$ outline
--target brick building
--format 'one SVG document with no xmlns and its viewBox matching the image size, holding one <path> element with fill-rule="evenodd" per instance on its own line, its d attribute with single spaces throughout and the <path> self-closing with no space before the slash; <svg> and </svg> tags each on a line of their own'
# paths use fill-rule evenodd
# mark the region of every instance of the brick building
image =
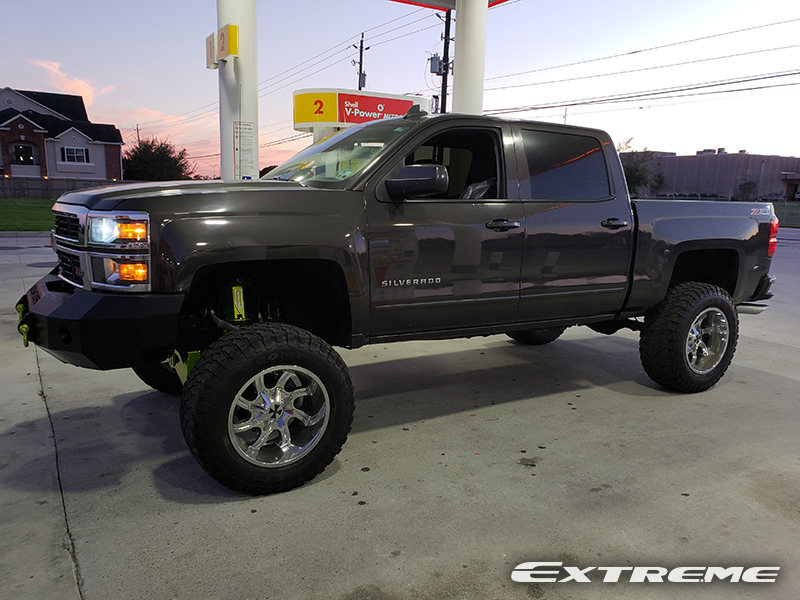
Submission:
<svg viewBox="0 0 800 600">
<path fill-rule="evenodd" d="M 82 97 L 72 95 L 16 90 L 7 87 L 0 89 L 0 176 L 6 177 L 90 179 L 97 180 L 122 180 L 121 150 L 123 142 L 120 132 L 114 125 L 90 123 Z"/>
<path fill-rule="evenodd" d="M 647 195 L 669 196 L 692 195 L 716 196 L 743 200 L 770 199 L 797 199 L 800 176 L 800 158 L 750 154 L 745 151 L 727 153 L 724 148 L 697 151 L 695 155 L 681 156 L 667 152 L 649 152 L 651 157 L 650 164 L 654 173 L 659 177 L 655 190 L 651 189 Z"/>
</svg>

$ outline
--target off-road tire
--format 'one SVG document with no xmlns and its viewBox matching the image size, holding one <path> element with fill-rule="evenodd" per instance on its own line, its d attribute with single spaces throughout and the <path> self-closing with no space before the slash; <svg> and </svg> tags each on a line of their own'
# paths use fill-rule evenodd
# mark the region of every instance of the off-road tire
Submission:
<svg viewBox="0 0 800 600">
<path fill-rule="evenodd" d="M 290 325 L 267 323 L 243 328 L 222 337 L 203 353 L 190 373 L 181 398 L 180 417 L 184 438 L 195 459 L 217 481 L 233 490 L 254 495 L 282 492 L 302 485 L 323 471 L 340 451 L 350 430 L 354 412 L 354 388 L 346 365 L 330 345 L 308 332 Z"/>
<path fill-rule="evenodd" d="M 687 393 L 701 392 L 715 385 L 722 377 L 730 365 L 738 340 L 738 315 L 732 299 L 724 289 L 710 284 L 694 282 L 685 282 L 670 288 L 663 301 L 647 314 L 640 338 L 640 358 L 645 371 L 653 381 L 671 390 Z"/>
<path fill-rule="evenodd" d="M 521 331 L 509 332 L 507 334 L 510 338 L 518 342 L 528 345 L 542 345 L 550 343 L 554 341 L 562 335 L 567 327 L 550 327 L 552 328 L 534 329 Z"/>
<path fill-rule="evenodd" d="M 171 395 L 181 395 L 183 388 L 183 384 L 175 371 L 168 365 L 162 362 L 133 367 L 133 371 L 142 381 L 155 390 Z"/>
</svg>

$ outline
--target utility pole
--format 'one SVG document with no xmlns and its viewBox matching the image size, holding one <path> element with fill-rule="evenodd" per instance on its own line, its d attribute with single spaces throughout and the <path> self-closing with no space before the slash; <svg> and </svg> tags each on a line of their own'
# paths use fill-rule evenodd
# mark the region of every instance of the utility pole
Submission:
<svg viewBox="0 0 800 600">
<path fill-rule="evenodd" d="M 445 20 L 444 43 L 443 54 L 444 72 L 442 75 L 441 108 L 441 113 L 443 114 L 447 112 L 447 97 L 448 79 L 450 67 L 449 48 L 450 36 L 451 14 L 452 10 L 448 9 L 445 15 Z"/>
<path fill-rule="evenodd" d="M 364 45 L 364 34 L 362 31 L 360 43 L 358 47 L 359 51 L 358 70 L 359 70 L 358 77 L 358 91 L 362 90 L 365 85 L 366 75 L 363 71 L 363 55 L 365 50 Z M 354 43 L 353 47 L 357 47 Z M 366 50 L 370 49 L 367 46 Z"/>
</svg>

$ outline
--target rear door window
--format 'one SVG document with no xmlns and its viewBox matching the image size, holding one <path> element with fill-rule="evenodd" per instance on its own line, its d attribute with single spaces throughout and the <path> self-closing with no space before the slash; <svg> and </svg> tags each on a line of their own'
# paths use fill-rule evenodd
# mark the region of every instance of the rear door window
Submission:
<svg viewBox="0 0 800 600">
<path fill-rule="evenodd" d="M 530 191 L 528 198 L 535 200 L 558 200 L 587 201 L 604 199 L 610 196 L 608 173 L 601 145 L 597 139 L 587 136 L 522 129 L 522 135 L 529 173 Z"/>
</svg>

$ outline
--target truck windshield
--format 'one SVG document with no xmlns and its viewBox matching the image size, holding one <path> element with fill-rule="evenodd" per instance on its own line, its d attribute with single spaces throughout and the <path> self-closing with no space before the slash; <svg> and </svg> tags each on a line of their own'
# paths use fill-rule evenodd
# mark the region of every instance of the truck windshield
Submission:
<svg viewBox="0 0 800 600">
<path fill-rule="evenodd" d="M 383 122 L 373 122 L 350 127 L 305 149 L 284 163 L 264 175 L 265 180 L 274 179 L 289 180 L 313 186 L 329 187 L 331 183 L 340 184 L 332 187 L 344 187 L 344 182 L 361 171 L 392 142 L 416 124 L 399 118 Z"/>
</svg>

